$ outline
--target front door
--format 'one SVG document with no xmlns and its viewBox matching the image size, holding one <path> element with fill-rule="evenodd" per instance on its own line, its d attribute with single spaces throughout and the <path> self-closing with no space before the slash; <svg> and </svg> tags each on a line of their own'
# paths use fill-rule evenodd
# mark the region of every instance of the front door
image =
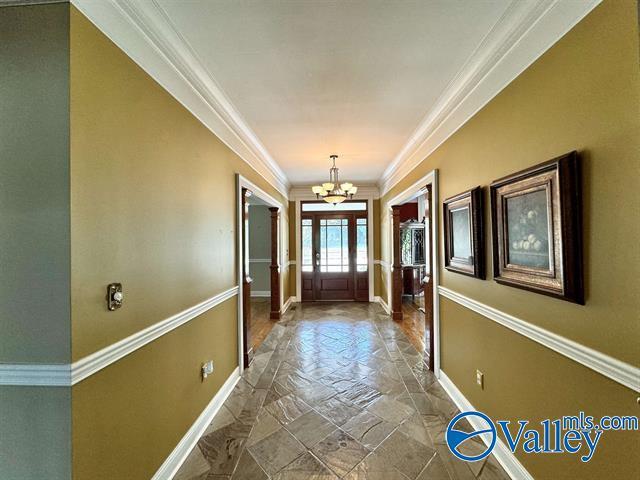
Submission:
<svg viewBox="0 0 640 480">
<path fill-rule="evenodd" d="M 302 300 L 320 301 L 327 300 L 353 300 L 368 301 L 368 295 L 367 216 L 363 213 L 324 213 L 304 214 L 302 219 Z"/>
</svg>

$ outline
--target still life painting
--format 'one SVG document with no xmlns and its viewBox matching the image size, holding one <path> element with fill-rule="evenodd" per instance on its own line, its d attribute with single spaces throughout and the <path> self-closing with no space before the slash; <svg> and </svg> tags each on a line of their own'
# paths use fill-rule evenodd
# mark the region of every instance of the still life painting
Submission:
<svg viewBox="0 0 640 480">
<path fill-rule="evenodd" d="M 495 181 L 491 185 L 494 280 L 500 283 L 557 297 L 580 304 L 584 303 L 582 259 L 581 204 L 580 172 L 577 152 L 571 153 Z"/>
</svg>

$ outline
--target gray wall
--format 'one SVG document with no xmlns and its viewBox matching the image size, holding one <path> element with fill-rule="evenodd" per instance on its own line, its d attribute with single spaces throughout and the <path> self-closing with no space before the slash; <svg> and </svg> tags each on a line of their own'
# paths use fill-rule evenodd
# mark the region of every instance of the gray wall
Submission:
<svg viewBox="0 0 640 480">
<path fill-rule="evenodd" d="M 0 480 L 29 480 L 33 479 L 66 480 L 71 479 L 71 388 L 63 387 L 24 387 L 0 386 Z"/>
<path fill-rule="evenodd" d="M 70 359 L 70 262 L 69 121 L 69 4 L 0 7 L 0 284 L 0 363 L 67 363 Z"/>
<path fill-rule="evenodd" d="M 251 205 L 249 213 L 249 259 L 270 259 L 271 254 L 270 250 L 271 228 L 270 212 L 267 206 L 261 205 Z M 250 275 L 253 279 L 252 292 L 265 291 L 270 291 L 270 262 L 250 262 Z"/>
<path fill-rule="evenodd" d="M 71 357 L 70 324 L 69 63 L 69 4 L 0 7 L 0 344 L 0 363 L 68 363 Z M 22 387 L 0 386 L 0 478 L 4 480 L 47 479 L 66 480 L 71 478 L 71 389 L 64 387 Z"/>
</svg>

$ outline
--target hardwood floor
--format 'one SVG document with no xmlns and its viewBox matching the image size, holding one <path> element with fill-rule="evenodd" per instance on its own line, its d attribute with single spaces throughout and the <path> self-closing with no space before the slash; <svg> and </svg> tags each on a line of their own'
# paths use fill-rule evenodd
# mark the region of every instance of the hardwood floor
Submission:
<svg viewBox="0 0 640 480">
<path fill-rule="evenodd" d="M 270 319 L 270 298 L 255 297 L 251 297 L 251 323 L 249 336 L 254 353 L 269 334 L 277 321 Z"/>
<path fill-rule="evenodd" d="M 414 302 L 410 296 L 403 296 L 402 308 L 403 314 L 403 321 L 398 324 L 413 346 L 420 352 L 424 352 L 425 348 L 425 342 L 428 337 L 425 336 L 425 314 L 418 309 L 424 305 L 424 298 L 416 296 Z"/>
</svg>

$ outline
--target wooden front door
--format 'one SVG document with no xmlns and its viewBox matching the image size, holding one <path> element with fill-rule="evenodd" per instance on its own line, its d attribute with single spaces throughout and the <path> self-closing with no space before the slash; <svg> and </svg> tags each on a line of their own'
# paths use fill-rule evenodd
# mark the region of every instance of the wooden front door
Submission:
<svg viewBox="0 0 640 480">
<path fill-rule="evenodd" d="M 365 212 L 360 213 L 322 213 L 306 214 L 302 216 L 302 299 L 306 301 L 341 300 L 351 300 L 368 301 L 368 287 L 367 218 Z"/>
</svg>

